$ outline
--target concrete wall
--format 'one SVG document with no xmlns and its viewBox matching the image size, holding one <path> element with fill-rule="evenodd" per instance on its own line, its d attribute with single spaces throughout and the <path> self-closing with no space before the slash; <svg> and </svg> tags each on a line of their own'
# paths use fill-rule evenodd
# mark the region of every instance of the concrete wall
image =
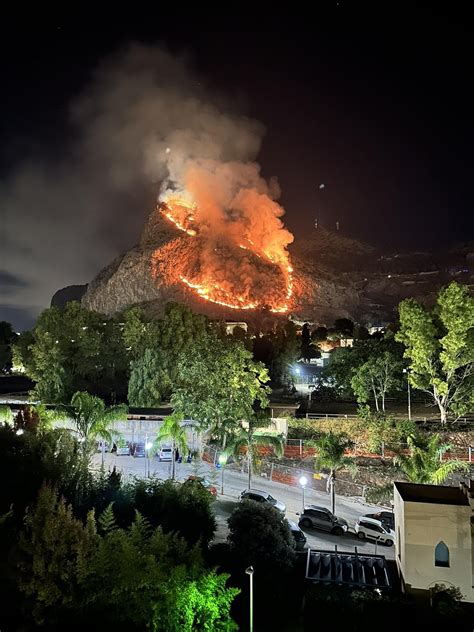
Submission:
<svg viewBox="0 0 474 632">
<path fill-rule="evenodd" d="M 473 577 L 473 548 L 471 528 L 471 507 L 415 502 L 404 502 L 395 489 L 394 505 L 396 528 L 396 559 L 407 589 L 428 590 L 437 583 L 459 587 L 466 601 L 474 602 Z M 449 549 L 450 566 L 446 567 L 435 566 L 435 547 L 442 540 Z"/>
</svg>

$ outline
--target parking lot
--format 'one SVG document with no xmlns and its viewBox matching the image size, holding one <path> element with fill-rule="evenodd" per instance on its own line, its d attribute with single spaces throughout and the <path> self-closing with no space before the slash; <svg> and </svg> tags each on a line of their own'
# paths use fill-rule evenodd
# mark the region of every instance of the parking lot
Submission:
<svg viewBox="0 0 474 632">
<path fill-rule="evenodd" d="M 248 486 L 247 474 L 231 468 L 224 469 L 224 495 L 221 494 L 222 470 L 217 469 L 204 462 L 196 463 L 176 463 L 176 479 L 183 482 L 189 475 L 197 474 L 204 476 L 214 484 L 218 490 L 218 496 L 214 505 L 217 524 L 215 541 L 225 541 L 227 534 L 227 519 L 237 504 L 239 495 Z M 350 532 L 342 536 L 337 536 L 312 529 L 304 529 L 310 548 L 333 550 L 336 545 L 339 551 L 354 551 L 355 546 L 359 552 L 371 554 L 382 554 L 388 559 L 394 559 L 395 555 L 394 547 L 389 547 L 367 540 L 359 540 L 355 534 Z M 252 487 L 267 491 L 287 506 L 286 517 L 298 523 L 298 514 L 302 506 L 302 490 L 256 476 L 253 476 Z M 355 498 L 336 496 L 336 514 L 347 521 L 351 529 L 360 515 L 377 511 L 381 508 L 366 504 Z M 148 465 L 146 458 L 136 458 L 105 453 L 104 466 L 111 469 L 114 465 L 126 476 L 145 476 L 145 469 Z M 159 462 L 157 457 L 149 459 L 149 473 L 163 479 L 169 478 L 171 474 L 171 462 Z M 330 500 L 327 494 L 307 489 L 305 493 L 305 504 L 314 504 L 330 508 Z M 102 456 L 98 454 L 94 456 L 93 467 L 100 467 Z"/>
</svg>

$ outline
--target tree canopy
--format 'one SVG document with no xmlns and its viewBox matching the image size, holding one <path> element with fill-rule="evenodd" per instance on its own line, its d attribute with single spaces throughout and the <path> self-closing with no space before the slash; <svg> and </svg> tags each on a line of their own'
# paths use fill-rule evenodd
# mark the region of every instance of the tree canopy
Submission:
<svg viewBox="0 0 474 632">
<path fill-rule="evenodd" d="M 441 421 L 446 422 L 448 414 L 459 416 L 470 411 L 474 405 L 474 299 L 468 287 L 454 282 L 439 292 L 435 307 L 429 311 L 412 298 L 402 301 L 399 306 L 400 329 L 395 338 L 405 345 L 405 357 L 410 363 L 409 379 L 412 386 L 429 394 L 439 410 Z"/>
<path fill-rule="evenodd" d="M 176 409 L 182 411 L 186 417 L 196 421 L 222 438 L 230 431 L 238 427 L 240 421 L 249 419 L 254 411 L 254 405 L 264 409 L 268 404 L 268 395 L 269 389 L 266 385 L 269 379 L 267 370 L 262 363 L 254 361 L 251 352 L 241 343 L 219 337 L 215 332 L 209 331 L 199 340 L 194 341 L 179 358 L 177 366 L 177 378 L 175 390 L 171 399 Z"/>
</svg>

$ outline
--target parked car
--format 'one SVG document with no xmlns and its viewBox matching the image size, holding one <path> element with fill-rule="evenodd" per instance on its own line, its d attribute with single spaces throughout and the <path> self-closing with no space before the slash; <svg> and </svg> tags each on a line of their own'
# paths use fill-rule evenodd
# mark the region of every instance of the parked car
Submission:
<svg viewBox="0 0 474 632">
<path fill-rule="evenodd" d="M 379 520 L 364 516 L 361 516 L 357 522 L 356 521 L 355 529 L 357 536 L 361 539 L 367 538 L 376 540 L 379 542 L 388 546 L 393 546 L 395 539 L 395 533 L 391 530 Z"/>
<path fill-rule="evenodd" d="M 199 485 L 205 488 L 213 497 L 217 497 L 217 488 L 213 485 L 206 479 L 202 477 L 198 476 L 190 475 L 183 484 L 188 485 Z"/>
<path fill-rule="evenodd" d="M 159 450 L 158 455 L 159 461 L 172 461 L 173 458 L 172 449 L 171 447 L 163 447 Z"/>
<path fill-rule="evenodd" d="M 299 527 L 296 523 L 288 519 L 286 519 L 288 523 L 289 527 L 295 543 L 295 548 L 298 552 L 304 550 L 306 545 L 307 539 L 303 531 Z"/>
<path fill-rule="evenodd" d="M 308 505 L 304 507 L 304 511 L 300 515 L 299 526 L 304 527 L 310 527 L 327 531 L 336 535 L 342 535 L 348 531 L 348 525 L 347 521 L 334 515 L 329 509 L 320 506 L 312 505 Z"/>
<path fill-rule="evenodd" d="M 252 500 L 256 502 L 262 503 L 266 503 L 274 507 L 279 511 L 284 514 L 286 510 L 286 506 L 281 502 L 272 497 L 269 493 L 261 490 L 253 489 L 248 489 L 243 491 L 240 495 L 240 501 L 247 500 Z"/>
<path fill-rule="evenodd" d="M 134 445 L 133 453 L 133 457 L 146 457 L 145 443 L 138 443 Z"/>
<path fill-rule="evenodd" d="M 379 520 L 391 530 L 394 531 L 395 529 L 395 517 L 393 511 L 380 511 L 380 512 L 368 514 L 365 514 L 364 517 L 373 518 L 371 519 Z"/>
<path fill-rule="evenodd" d="M 127 441 L 119 441 L 116 445 L 116 456 L 125 456 L 123 455 L 129 456 L 130 454 L 130 443 Z"/>
</svg>

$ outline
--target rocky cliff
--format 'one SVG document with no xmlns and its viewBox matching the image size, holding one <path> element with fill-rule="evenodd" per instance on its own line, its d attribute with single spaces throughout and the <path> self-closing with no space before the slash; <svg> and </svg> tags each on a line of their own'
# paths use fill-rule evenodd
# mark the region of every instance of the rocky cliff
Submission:
<svg viewBox="0 0 474 632">
<path fill-rule="evenodd" d="M 295 272 L 295 304 L 291 314 L 294 319 L 319 323 L 332 323 L 335 318 L 347 317 L 366 324 L 382 324 L 394 320 L 396 306 L 401 299 L 412 296 L 430 302 L 440 287 L 454 279 L 474 286 L 474 248 L 471 243 L 454 252 L 434 253 L 427 252 L 382 254 L 374 247 L 319 228 L 309 237 L 296 241 L 290 248 L 291 259 Z M 152 260 L 155 252 L 175 239 L 179 232 L 159 214 L 153 211 L 144 229 L 138 245 L 116 259 L 99 273 L 88 286 L 82 300 L 84 307 L 108 314 L 112 314 L 132 305 L 141 305 L 153 315 L 160 315 L 166 303 L 170 301 L 186 302 L 195 310 L 217 319 L 252 321 L 259 326 L 276 319 L 288 317 L 271 315 L 265 310 L 258 312 L 254 310 L 241 311 L 230 309 L 205 301 L 181 283 L 171 283 L 153 272 Z"/>
</svg>

